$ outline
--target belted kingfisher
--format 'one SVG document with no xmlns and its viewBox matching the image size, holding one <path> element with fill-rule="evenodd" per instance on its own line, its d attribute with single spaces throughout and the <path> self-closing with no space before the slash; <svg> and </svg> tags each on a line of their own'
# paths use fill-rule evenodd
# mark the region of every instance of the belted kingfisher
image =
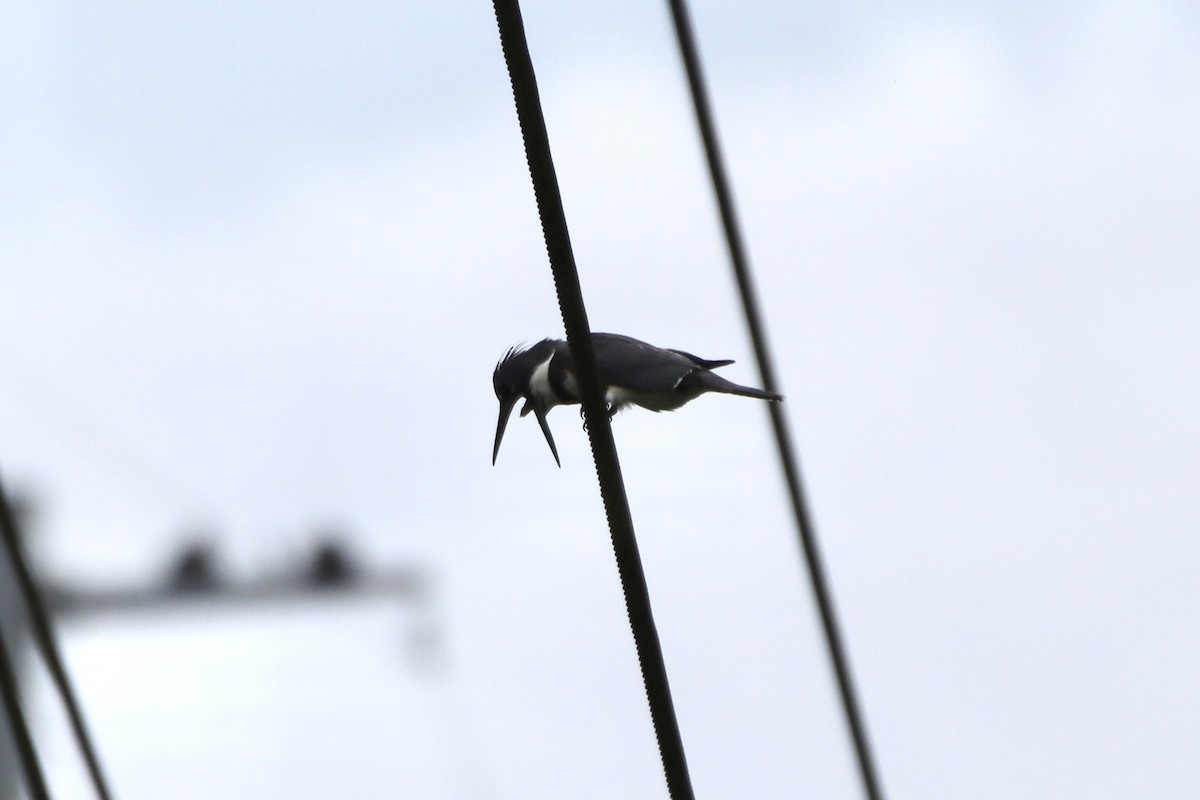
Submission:
<svg viewBox="0 0 1200 800">
<path fill-rule="evenodd" d="M 626 406 L 636 405 L 656 412 L 674 410 L 705 392 L 718 392 L 779 402 L 784 398 L 778 394 L 735 384 L 710 371 L 734 363 L 730 360 L 706 360 L 680 350 L 659 348 L 627 336 L 593 332 L 592 339 L 600 379 L 605 391 L 609 418 Z M 497 364 L 493 375 L 494 391 L 501 405 L 493 450 L 494 465 L 508 420 L 517 400 L 526 399 L 519 416 L 534 413 L 557 464 L 561 464 L 545 415 L 553 406 L 581 403 L 575 376 L 575 365 L 566 340 L 546 339 L 528 348 L 512 347 Z"/>
</svg>

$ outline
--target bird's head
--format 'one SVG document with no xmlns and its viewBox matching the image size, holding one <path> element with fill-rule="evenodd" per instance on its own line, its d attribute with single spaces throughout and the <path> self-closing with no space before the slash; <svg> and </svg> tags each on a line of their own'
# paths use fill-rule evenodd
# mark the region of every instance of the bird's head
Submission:
<svg viewBox="0 0 1200 800">
<path fill-rule="evenodd" d="M 495 463 L 508 420 L 517 401 L 524 398 L 526 402 L 519 415 L 524 416 L 533 410 L 557 464 L 561 466 L 557 450 L 545 417 L 547 410 L 543 401 L 539 399 L 532 390 L 533 373 L 552 356 L 554 351 L 554 341 L 546 340 L 526 349 L 518 346 L 509 349 L 496 365 L 493 375 L 493 385 L 500 407 L 493 452 L 493 466 Z"/>
</svg>

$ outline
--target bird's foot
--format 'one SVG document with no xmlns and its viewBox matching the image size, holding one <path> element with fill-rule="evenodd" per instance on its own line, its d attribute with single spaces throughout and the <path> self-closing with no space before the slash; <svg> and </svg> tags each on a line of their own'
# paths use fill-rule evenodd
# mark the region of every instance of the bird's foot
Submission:
<svg viewBox="0 0 1200 800">
<path fill-rule="evenodd" d="M 605 408 L 608 419 L 611 421 L 620 408 L 617 404 L 607 403 Z M 588 431 L 587 418 L 581 406 L 580 411 L 580 417 L 583 422 L 582 426 L 584 431 Z"/>
</svg>

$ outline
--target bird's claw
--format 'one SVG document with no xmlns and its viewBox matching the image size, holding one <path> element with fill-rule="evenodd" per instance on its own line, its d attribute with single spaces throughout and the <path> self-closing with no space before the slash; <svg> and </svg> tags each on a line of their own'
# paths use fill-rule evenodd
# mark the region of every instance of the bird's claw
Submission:
<svg viewBox="0 0 1200 800">
<path fill-rule="evenodd" d="M 611 421 L 619 409 L 615 403 L 606 403 L 606 407 L 605 409 L 608 419 Z M 583 421 L 583 430 L 587 431 L 588 429 L 587 419 L 584 411 L 581 405 L 580 410 L 580 417 Z"/>
</svg>

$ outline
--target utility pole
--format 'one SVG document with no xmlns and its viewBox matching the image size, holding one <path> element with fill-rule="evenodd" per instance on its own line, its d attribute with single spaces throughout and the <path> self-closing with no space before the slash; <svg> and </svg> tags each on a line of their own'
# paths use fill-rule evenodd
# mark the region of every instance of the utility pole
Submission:
<svg viewBox="0 0 1200 800">
<path fill-rule="evenodd" d="M 13 566 L 7 558 L 0 558 L 0 633 L 12 662 L 11 666 L 16 676 L 18 686 L 22 685 L 22 680 L 27 671 L 30 638 L 27 618 Z M 22 783 L 14 733 L 17 721 L 10 718 L 4 708 L 0 707 L 0 789 L 0 800 L 8 800 L 19 797 Z M 16 528 L 22 532 L 26 531 L 32 505 L 26 497 L 19 495 L 8 500 L 8 508 Z"/>
<path fill-rule="evenodd" d="M 15 578 L 8 563 L 4 562 L 0 564 L 0 635 L 5 643 L 20 685 L 26 659 L 28 637 Z M 16 755 L 16 744 L 13 734 L 15 720 L 10 719 L 6 711 L 0 706 L 0 761 L 0 799 L 9 800 L 17 799 L 20 785 L 20 772 Z"/>
<path fill-rule="evenodd" d="M 204 606 L 223 613 L 238 613 L 335 597 L 358 598 L 395 598 L 426 612 L 425 626 L 432 625 L 433 594 L 428 570 L 411 564 L 385 569 L 369 569 L 357 561 L 338 537 L 320 539 L 307 560 L 288 570 L 249 579 L 232 579 L 222 574 L 212 545 L 202 540 L 184 543 L 163 577 L 147 584 L 89 589 L 63 584 L 42 587 L 42 594 L 54 619 L 154 613 L 185 606 Z M 31 651 L 24 605 L 8 559 L 0 559 L 0 628 L 18 673 L 24 672 Z M 12 734 L 13 723 L 0 708 L 0 800 L 17 800 L 22 782 Z"/>
</svg>

